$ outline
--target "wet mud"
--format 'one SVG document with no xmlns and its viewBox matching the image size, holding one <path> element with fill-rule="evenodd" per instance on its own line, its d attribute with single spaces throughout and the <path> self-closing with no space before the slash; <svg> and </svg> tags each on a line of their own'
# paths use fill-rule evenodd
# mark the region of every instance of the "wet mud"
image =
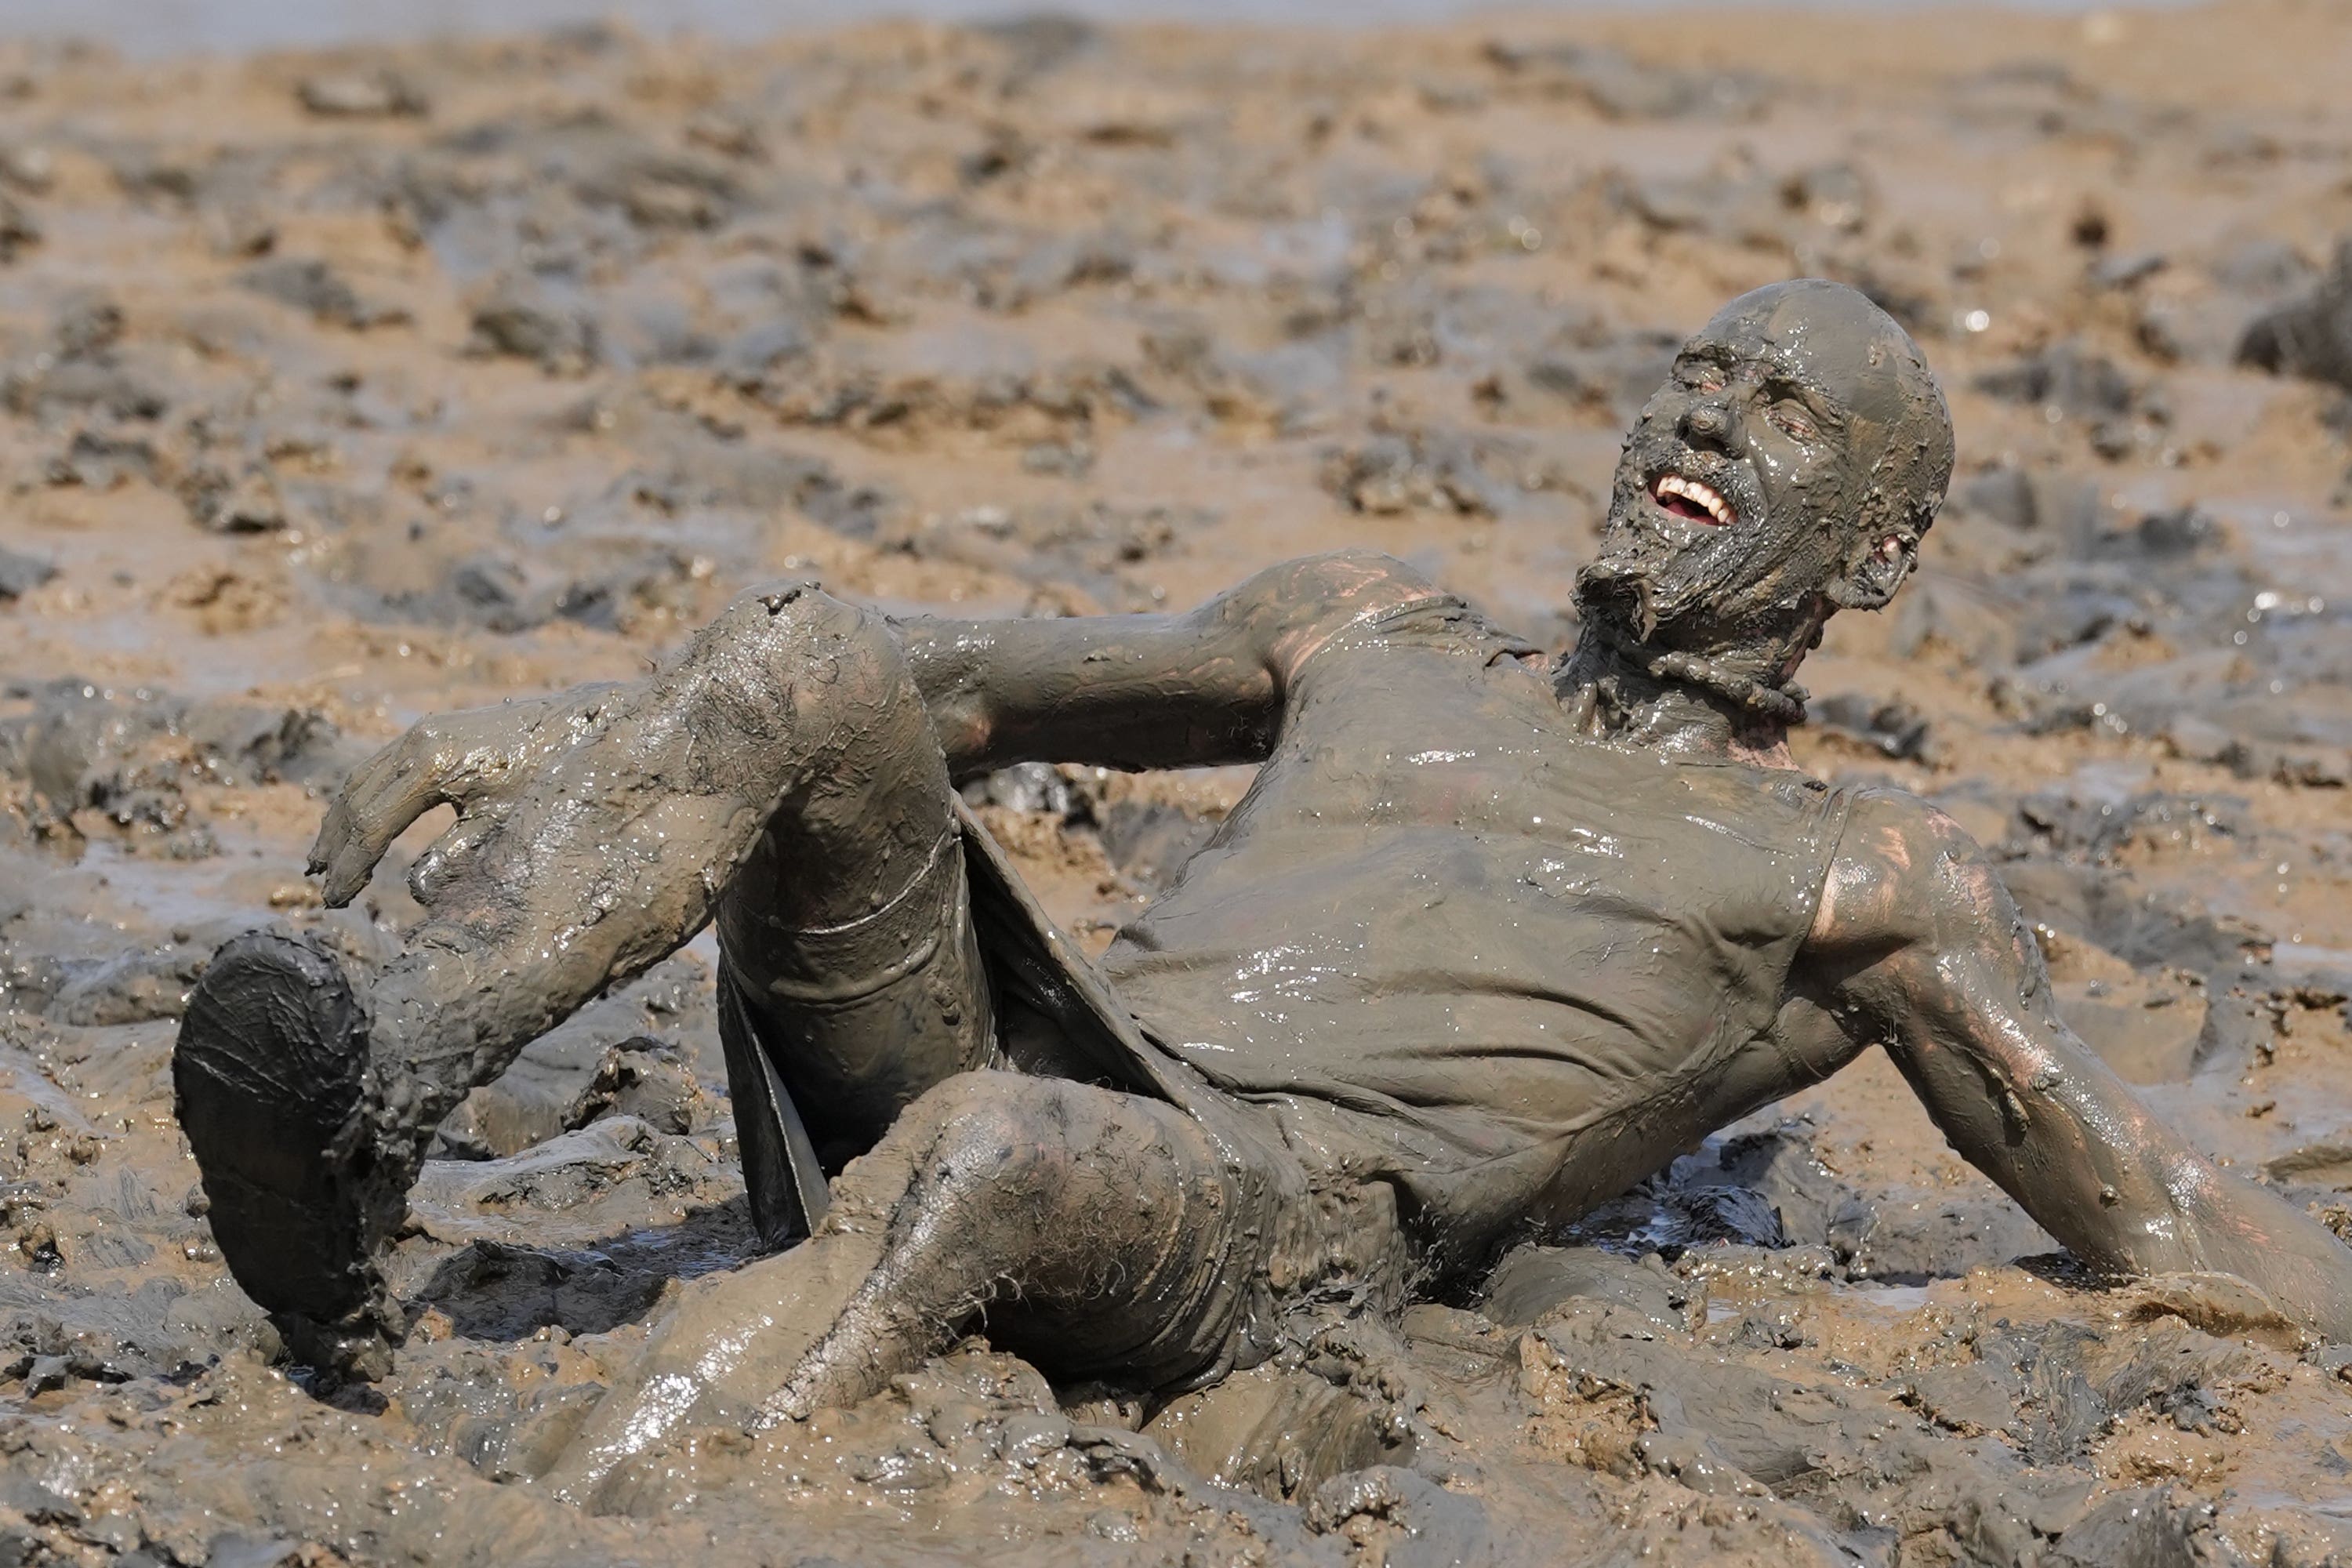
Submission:
<svg viewBox="0 0 2352 1568">
<path fill-rule="evenodd" d="M 749 583 L 799 576 L 891 611 L 1055 615 L 1187 605 L 1281 558 L 1354 543 L 1399 554 L 1520 634 L 1563 646 L 1627 421 L 1684 335 L 1736 292 L 1800 273 L 1855 281 L 1905 322 L 1948 389 L 1959 442 L 1952 499 L 1891 609 L 1832 625 L 1795 754 L 1827 779 L 1894 782 L 1938 804 L 1989 848 L 2042 943 L 2067 1022 L 2203 1150 L 2352 1234 L 2352 500 L 2347 113 L 2328 92 L 2352 23 L 2287 2 L 2018 23 L 1775 16 L 1500 23 L 1361 36 L 898 26 L 724 47 L 587 28 L 498 43 L 128 67 L 94 51 L 0 49 L 0 1556 L 26 1563 L 718 1562 L 2318 1563 L 2352 1553 L 2352 1352 L 2312 1342 L 2223 1276 L 2099 1283 L 1947 1148 L 1880 1055 L 1739 1126 L 1402 1323 L 1348 1318 L 1223 1386 L 1150 1409 L 970 1341 L 856 1407 L 761 1432 L 701 1431 L 575 1508 L 538 1483 L 674 1293 L 758 1251 L 736 1156 L 707 938 L 578 1014 L 441 1126 L 390 1264 L 413 1333 L 384 1382 L 333 1392 L 279 1363 L 275 1332 L 221 1268 L 172 1105 L 170 1047 L 188 991 L 224 937 L 273 921 L 374 966 L 420 913 L 394 873 L 335 912 L 300 869 L 326 797 L 353 764 L 423 713 L 638 674 Z M 1129 775 L 1024 765 L 965 792 L 1055 918 L 1099 951 L 1240 798 L 1246 770 Z M 400 873 L 446 816 L 394 847 Z"/>
</svg>

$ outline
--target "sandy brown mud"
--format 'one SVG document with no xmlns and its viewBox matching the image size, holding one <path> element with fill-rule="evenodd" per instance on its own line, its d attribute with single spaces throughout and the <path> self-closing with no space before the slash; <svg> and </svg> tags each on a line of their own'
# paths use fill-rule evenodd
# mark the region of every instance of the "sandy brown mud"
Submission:
<svg viewBox="0 0 2352 1568">
<path fill-rule="evenodd" d="M 1877 1058 L 1704 1149 L 1462 1300 L 1302 1350 L 1310 1383 L 1258 1374 L 1154 1424 L 980 1345 L 955 1352 L 859 1409 L 751 1439 L 713 1432 L 606 1518 L 556 1504 L 527 1483 L 635 1349 L 667 1281 L 722 1269 L 751 1250 L 702 949 L 677 958 L 550 1036 L 444 1130 L 393 1268 L 421 1329 L 377 1397 L 325 1405 L 271 1364 L 270 1331 L 216 1262 L 171 1110 L 167 1057 L 182 998 L 223 935 L 273 918 L 373 962 L 415 914 L 394 876 L 334 916 L 298 872 L 327 790 L 419 713 L 639 672 L 747 582 L 800 573 L 888 608 L 1048 614 L 1192 603 L 1270 561 L 1346 543 L 1402 555 L 1515 629 L 1558 646 L 1627 416 L 1681 335 L 1733 292 L 1800 271 L 1861 281 L 1907 321 L 1951 392 L 1961 454 L 1953 499 L 1896 610 L 1832 627 L 1799 759 L 1828 778 L 1899 782 L 1996 847 L 2077 1029 L 2206 1149 L 2342 1226 L 2350 1211 L 2352 536 L 2346 529 L 2341 164 L 2352 127 L 2327 92 L 2352 33 L 2324 7 L 2254 5 L 2010 26 L 1748 16 L 1330 37 L 897 28 L 725 49 L 583 33 L 465 48 L 128 68 L 94 55 L 16 53 L 0 70 L 0 1538 L 23 1560 L 1200 1561 L 2320 1562 L 2352 1550 L 2347 1363 L 2208 1279 L 2096 1289 L 1941 1142 Z M 1105 778 L 1023 768 L 970 792 L 1055 916 L 1098 945 L 1240 794 L 1240 774 Z"/>
</svg>

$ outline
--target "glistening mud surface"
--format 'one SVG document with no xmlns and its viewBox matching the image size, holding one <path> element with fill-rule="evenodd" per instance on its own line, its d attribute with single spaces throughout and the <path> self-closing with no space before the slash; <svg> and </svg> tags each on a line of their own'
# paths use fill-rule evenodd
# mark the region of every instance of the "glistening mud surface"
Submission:
<svg viewBox="0 0 2352 1568">
<path fill-rule="evenodd" d="M 657 47 L 594 32 L 444 50 L 131 68 L 70 53 L 0 56 L 0 1552 L 16 1561 L 1466 1562 L 2320 1562 L 2352 1552 L 2352 1357 L 2251 1316 L 2221 1288 L 2094 1289 L 1942 1142 L 1875 1056 L 1497 1273 L 1490 1293 L 1303 1350 L 1317 1384 L 1258 1378 L 1152 1423 L 974 1344 L 858 1410 L 751 1439 L 714 1433 L 604 1519 L 551 1502 L 528 1481 L 639 1338 L 667 1279 L 725 1267 L 748 1246 L 703 962 L 691 952 L 567 1025 L 446 1130 L 395 1268 L 425 1325 L 380 1396 L 325 1405 L 268 1364 L 269 1332 L 214 1259 L 170 1104 L 166 1056 L 185 988 L 223 934 L 271 919 L 376 949 L 415 911 L 394 877 L 334 917 L 297 874 L 324 789 L 419 712 L 635 671 L 744 583 L 791 573 L 887 605 L 1043 615 L 1189 603 L 1283 555 L 1362 542 L 1412 559 L 1523 631 L 1558 644 L 1626 418 L 1677 339 L 1735 291 L 1797 272 L 1862 281 L 1912 326 L 1953 396 L 1962 467 L 1922 574 L 1888 614 L 1834 625 L 1799 755 L 1823 774 L 1891 778 L 1936 800 L 2002 856 L 2079 1030 L 2209 1149 L 2352 1226 L 2351 494 L 2352 274 L 2338 267 L 2352 24 L 2321 5 L 2250 4 L 2173 16 L 2021 23 L 1698 16 L 1355 37 L 890 28 L 762 47 Z M 973 791 L 1055 914 L 1098 943 L 1192 847 L 1243 778 L 1096 778 L 1021 769 Z"/>
</svg>

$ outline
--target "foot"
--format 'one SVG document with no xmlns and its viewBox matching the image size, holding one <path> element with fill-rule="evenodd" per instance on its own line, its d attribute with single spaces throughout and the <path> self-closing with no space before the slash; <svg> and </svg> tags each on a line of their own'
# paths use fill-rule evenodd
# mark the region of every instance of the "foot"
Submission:
<svg viewBox="0 0 2352 1568">
<path fill-rule="evenodd" d="M 250 934 L 224 948 L 190 1002 L 174 1062 L 180 1116 L 204 1173 L 216 1240 L 237 1281 L 277 1319 L 298 1359 L 346 1374 L 378 1375 L 404 1326 L 377 1270 L 433 1130 L 471 1089 L 498 1077 L 521 1047 L 611 985 L 634 977 L 693 937 L 784 803 L 852 837 L 927 852 L 938 839 L 938 792 L 906 787 L 892 816 L 856 787 L 878 768 L 924 746 L 943 788 L 943 763 L 886 625 L 804 584 L 740 596 L 667 669 L 643 681 L 427 721 L 360 767 L 330 810 L 311 858 L 331 906 L 349 901 L 397 836 L 435 805 L 457 804 L 459 820 L 418 859 L 409 881 L 429 919 L 404 937 L 405 952 L 372 980 L 364 1006 L 325 952 L 281 935 Z M 801 824 L 816 855 L 823 835 Z"/>
<path fill-rule="evenodd" d="M 251 932 L 224 945 L 191 996 L 173 1060 L 177 1115 L 201 1168 L 215 1240 L 237 1283 L 277 1323 L 294 1359 L 339 1377 L 379 1378 L 405 1324 L 383 1285 L 376 1261 L 405 1212 L 405 1183 L 383 1180 L 368 1117 L 369 1018 L 335 959 L 315 945 L 270 932 Z"/>
</svg>

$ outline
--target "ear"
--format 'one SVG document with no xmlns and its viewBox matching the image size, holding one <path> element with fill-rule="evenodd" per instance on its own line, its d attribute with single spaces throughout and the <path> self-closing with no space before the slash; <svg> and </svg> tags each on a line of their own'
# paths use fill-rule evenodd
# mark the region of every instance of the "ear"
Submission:
<svg viewBox="0 0 2352 1568">
<path fill-rule="evenodd" d="M 1859 560 L 1850 563 L 1843 574 L 1829 589 L 1829 595 L 1840 607 L 1874 610 L 1885 607 L 1916 564 L 1918 539 L 1908 531 L 1883 532 L 1869 540 Z"/>
</svg>

